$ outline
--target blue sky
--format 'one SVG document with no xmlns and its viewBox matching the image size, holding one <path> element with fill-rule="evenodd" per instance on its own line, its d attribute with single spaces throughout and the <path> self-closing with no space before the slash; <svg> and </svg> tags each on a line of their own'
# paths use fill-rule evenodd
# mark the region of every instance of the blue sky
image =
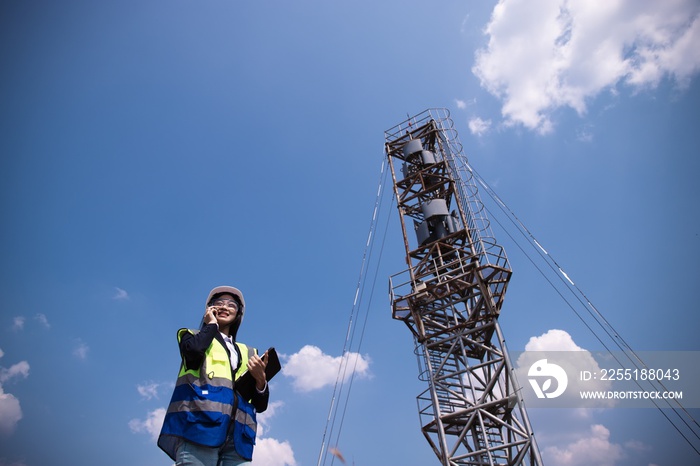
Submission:
<svg viewBox="0 0 700 466">
<path fill-rule="evenodd" d="M 695 264 L 700 260 L 698 121 L 700 114 L 700 9 L 696 2 L 623 1 L 607 6 L 565 1 L 438 2 L 255 2 L 113 1 L 5 1 L 0 8 L 0 211 L 2 215 L 0 285 L 0 466 L 28 466 L 78 464 L 170 465 L 153 441 L 178 369 L 176 329 L 199 324 L 208 290 L 223 283 L 240 287 L 249 303 L 239 339 L 261 348 L 274 345 L 283 356 L 285 370 L 272 384 L 272 407 L 263 418 L 255 466 L 316 465 L 363 258 L 383 157 L 383 131 L 429 107 L 449 107 L 469 161 L 636 350 L 698 350 Z M 415 397 L 423 391 L 408 330 L 392 318 L 386 292 L 388 276 L 405 268 L 395 209 L 386 200 L 378 224 L 390 223 L 373 292 L 364 296 L 366 326 L 352 390 L 337 447 L 352 464 L 435 464 L 435 457 L 420 433 Z M 654 410 L 613 409 L 597 412 L 531 410 L 530 416 L 547 464 L 660 465 L 689 464 L 698 458 Z M 508 252 L 514 272 L 500 319 L 510 350 L 519 351 L 560 329 L 579 347 L 598 351 L 599 345 L 497 224 L 493 229 Z"/>
</svg>

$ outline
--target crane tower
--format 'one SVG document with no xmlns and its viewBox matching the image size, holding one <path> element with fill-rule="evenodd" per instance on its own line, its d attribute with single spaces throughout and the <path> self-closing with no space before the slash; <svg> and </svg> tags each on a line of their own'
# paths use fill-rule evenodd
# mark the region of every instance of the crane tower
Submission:
<svg viewBox="0 0 700 466">
<path fill-rule="evenodd" d="M 404 322 L 412 333 L 419 364 L 419 378 L 428 383 L 428 388 L 417 397 L 422 432 L 443 465 L 542 465 L 541 459 L 513 372 L 498 320 L 511 272 L 504 250 L 494 240 L 473 179 L 447 109 L 429 109 L 385 131 L 385 151 L 389 162 L 405 246 L 408 269 L 390 277 L 390 292 L 393 318 Z"/>
</svg>

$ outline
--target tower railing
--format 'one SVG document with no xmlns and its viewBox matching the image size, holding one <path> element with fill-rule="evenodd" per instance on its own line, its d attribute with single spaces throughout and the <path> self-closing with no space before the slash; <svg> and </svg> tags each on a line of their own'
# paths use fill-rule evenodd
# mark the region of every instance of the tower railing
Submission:
<svg viewBox="0 0 700 466">
<path fill-rule="evenodd" d="M 455 183 L 463 209 L 467 213 L 466 220 L 473 244 L 481 262 L 490 264 L 505 268 L 509 268 L 508 260 L 505 251 L 497 242 L 490 226 L 490 222 L 485 213 L 485 207 L 480 197 L 479 190 L 468 164 L 468 160 L 464 152 L 448 110 L 443 108 L 428 109 L 385 131 L 385 138 L 388 143 L 406 141 L 409 134 L 417 128 L 434 125 L 440 138 L 440 145 L 441 151 L 436 155 L 445 159 L 452 179 Z"/>
</svg>

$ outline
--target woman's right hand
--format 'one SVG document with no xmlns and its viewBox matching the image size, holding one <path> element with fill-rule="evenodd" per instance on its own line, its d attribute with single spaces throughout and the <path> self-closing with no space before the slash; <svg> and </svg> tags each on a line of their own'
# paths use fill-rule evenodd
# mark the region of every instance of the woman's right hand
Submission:
<svg viewBox="0 0 700 466">
<path fill-rule="evenodd" d="M 216 324 L 217 320 L 216 316 L 217 308 L 214 306 L 209 306 L 207 308 L 203 319 L 205 324 Z"/>
</svg>

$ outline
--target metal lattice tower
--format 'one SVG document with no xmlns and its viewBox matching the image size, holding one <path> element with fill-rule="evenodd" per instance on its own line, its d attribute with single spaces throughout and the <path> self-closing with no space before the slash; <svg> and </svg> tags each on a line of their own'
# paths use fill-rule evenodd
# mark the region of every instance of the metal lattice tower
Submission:
<svg viewBox="0 0 700 466">
<path fill-rule="evenodd" d="M 446 109 L 429 109 L 385 132 L 385 149 L 391 170 L 405 244 L 408 269 L 389 278 L 393 317 L 404 322 L 412 332 L 419 363 L 419 378 L 429 383 L 429 388 L 417 397 L 419 413 L 423 433 L 443 465 L 542 465 L 541 459 L 513 372 L 498 321 L 503 299 L 511 274 L 504 250 L 495 242 L 459 141 Z"/>
</svg>

